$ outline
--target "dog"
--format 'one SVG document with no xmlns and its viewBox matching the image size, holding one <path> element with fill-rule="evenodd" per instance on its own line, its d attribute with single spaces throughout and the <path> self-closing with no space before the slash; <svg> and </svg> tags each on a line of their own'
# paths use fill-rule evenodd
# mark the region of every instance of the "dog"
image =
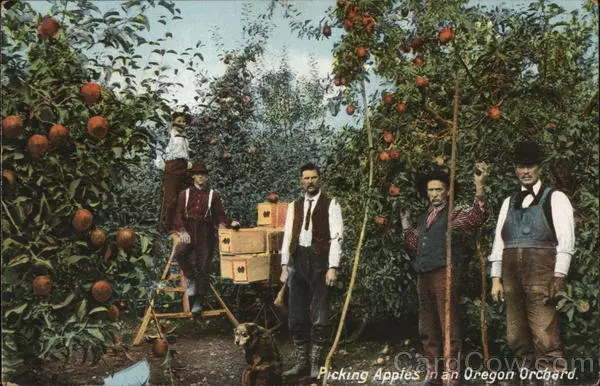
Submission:
<svg viewBox="0 0 600 386">
<path fill-rule="evenodd" d="M 243 348 L 245 352 L 245 358 L 248 366 L 244 371 L 242 375 L 242 386 L 268 385 L 281 385 L 281 379 L 282 367 L 280 354 L 272 335 L 271 331 L 267 330 L 255 323 L 241 323 L 234 330 L 234 334 L 235 344 Z"/>
</svg>

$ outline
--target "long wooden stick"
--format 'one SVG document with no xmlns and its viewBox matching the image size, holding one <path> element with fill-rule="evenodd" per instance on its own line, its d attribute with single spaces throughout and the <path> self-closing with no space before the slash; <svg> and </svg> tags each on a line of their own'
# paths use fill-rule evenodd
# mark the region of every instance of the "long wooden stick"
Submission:
<svg viewBox="0 0 600 386">
<path fill-rule="evenodd" d="M 483 357 L 485 369 L 487 369 L 487 365 L 489 360 L 489 351 L 487 329 L 487 313 L 486 306 L 487 286 L 486 263 L 484 255 L 482 251 L 480 237 L 480 233 L 478 230 L 477 235 L 476 248 L 478 253 L 480 264 L 481 286 L 481 305 L 480 312 L 481 330 L 481 334 L 483 353 Z"/>
<path fill-rule="evenodd" d="M 361 231 L 356 249 L 354 255 L 352 271 L 351 277 L 336 334 L 334 341 L 326 358 L 325 364 L 326 372 L 323 378 L 322 386 L 326 386 L 327 374 L 332 360 L 340 340 L 351 298 L 356 279 L 360 256 L 365 236 L 369 215 L 369 209 L 371 201 L 370 193 L 365 203 L 363 221 Z M 361 92 L 364 109 L 364 122 L 368 140 L 369 149 L 369 172 L 368 189 L 370 190 L 373 185 L 374 166 L 373 141 L 372 130 L 369 117 L 369 111 L 364 79 L 361 84 Z"/>
<path fill-rule="evenodd" d="M 446 275 L 444 333 L 444 367 L 446 371 L 450 371 L 449 366 L 451 354 L 451 322 L 453 316 L 451 312 L 452 292 L 452 276 L 453 272 L 452 261 L 452 251 L 451 247 L 452 241 L 452 229 L 451 224 L 454 207 L 454 196 L 455 188 L 456 166 L 457 140 L 457 129 L 459 109 L 459 93 L 460 89 L 458 76 L 455 83 L 455 89 L 453 115 L 453 120 L 451 128 L 452 140 L 451 165 L 450 181 L 448 205 L 448 224 L 446 234 Z M 447 381 L 444 383 L 449 382 L 451 377 L 447 377 Z"/>
</svg>

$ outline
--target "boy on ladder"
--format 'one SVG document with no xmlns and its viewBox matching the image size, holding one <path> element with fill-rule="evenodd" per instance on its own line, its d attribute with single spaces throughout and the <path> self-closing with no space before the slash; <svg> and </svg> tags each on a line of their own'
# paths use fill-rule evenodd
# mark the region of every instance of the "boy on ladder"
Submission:
<svg viewBox="0 0 600 386">
<path fill-rule="evenodd" d="M 200 161 L 193 163 L 188 172 L 193 181 L 193 186 L 180 192 L 177 203 L 173 225 L 171 232 L 176 234 L 179 240 L 175 245 L 174 258 L 179 264 L 188 283 L 187 294 L 190 298 L 191 312 L 196 315 L 202 311 L 202 305 L 208 286 L 208 275 L 210 271 L 210 264 L 214 254 L 217 238 L 217 229 L 225 227 L 226 223 L 226 218 L 222 200 L 217 192 L 209 188 L 208 177 L 208 171 L 204 163 Z M 236 222 L 232 222 L 232 227 L 236 226 Z"/>
</svg>

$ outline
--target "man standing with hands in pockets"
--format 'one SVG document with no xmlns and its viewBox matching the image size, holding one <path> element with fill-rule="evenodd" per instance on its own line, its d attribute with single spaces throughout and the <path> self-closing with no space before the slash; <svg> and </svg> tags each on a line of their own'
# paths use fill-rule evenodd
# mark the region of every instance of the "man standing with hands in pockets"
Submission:
<svg viewBox="0 0 600 386">
<path fill-rule="evenodd" d="M 328 314 L 330 302 L 330 291 L 337 278 L 337 271 L 340 262 L 343 227 L 341 208 L 336 200 L 327 196 L 321 189 L 320 170 L 316 165 L 310 163 L 301 167 L 300 183 L 305 193 L 303 197 L 290 204 L 287 211 L 282 248 L 282 266 L 281 281 L 289 285 L 289 328 L 295 348 L 295 366 L 283 373 L 283 377 L 310 375 L 315 378 L 318 376 L 324 350 L 329 340 L 329 331 Z"/>
</svg>

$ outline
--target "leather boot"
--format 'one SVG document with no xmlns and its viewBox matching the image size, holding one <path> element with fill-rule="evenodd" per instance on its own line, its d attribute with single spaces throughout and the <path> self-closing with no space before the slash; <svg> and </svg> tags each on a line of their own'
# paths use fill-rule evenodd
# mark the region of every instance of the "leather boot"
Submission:
<svg viewBox="0 0 600 386">
<path fill-rule="evenodd" d="M 305 375 L 310 371 L 309 352 L 309 347 L 307 343 L 302 344 L 295 344 L 295 350 L 293 356 L 296 363 L 292 368 L 282 373 L 282 377 L 291 377 Z"/>
<path fill-rule="evenodd" d="M 326 347 L 322 345 L 318 345 L 313 343 L 311 350 L 310 360 L 311 370 L 311 378 L 317 378 L 319 374 L 322 363 L 323 355 L 325 348 Z"/>
</svg>

